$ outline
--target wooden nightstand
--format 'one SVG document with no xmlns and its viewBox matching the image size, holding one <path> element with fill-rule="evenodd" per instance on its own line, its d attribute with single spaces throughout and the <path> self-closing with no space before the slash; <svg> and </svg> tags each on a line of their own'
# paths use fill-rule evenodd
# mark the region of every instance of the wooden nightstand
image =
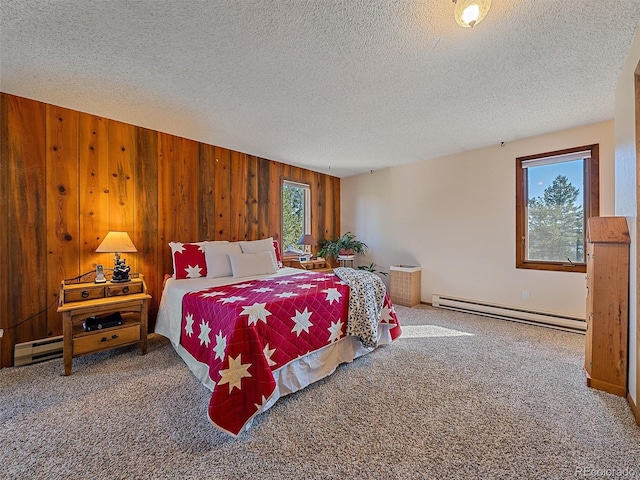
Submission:
<svg viewBox="0 0 640 480">
<path fill-rule="evenodd" d="M 148 301 L 151 297 L 147 293 L 146 285 L 142 276 L 126 282 L 120 283 L 109 282 L 100 284 L 92 283 L 68 284 L 62 282 L 61 286 L 58 312 L 63 314 L 63 354 L 65 375 L 71 375 L 73 357 L 140 342 L 142 356 L 147 353 Z M 106 315 L 116 313 L 121 314 L 123 323 L 120 325 L 86 332 L 82 324 L 90 317 Z"/>
<path fill-rule="evenodd" d="M 328 265 L 324 259 L 318 257 L 318 259 L 301 262 L 298 260 L 291 260 L 291 267 L 319 272 L 333 271 L 333 268 Z"/>
</svg>

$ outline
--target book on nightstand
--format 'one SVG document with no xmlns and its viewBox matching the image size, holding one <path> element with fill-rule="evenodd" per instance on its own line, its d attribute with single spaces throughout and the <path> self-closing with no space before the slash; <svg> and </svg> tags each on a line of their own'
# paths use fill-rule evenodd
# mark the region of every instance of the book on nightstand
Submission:
<svg viewBox="0 0 640 480">
<path fill-rule="evenodd" d="M 123 324 L 123 320 L 121 315 L 119 312 L 115 312 L 115 313 L 90 317 L 86 318 L 83 323 L 83 327 L 85 331 L 93 331 L 111 327 L 118 326 Z"/>
</svg>

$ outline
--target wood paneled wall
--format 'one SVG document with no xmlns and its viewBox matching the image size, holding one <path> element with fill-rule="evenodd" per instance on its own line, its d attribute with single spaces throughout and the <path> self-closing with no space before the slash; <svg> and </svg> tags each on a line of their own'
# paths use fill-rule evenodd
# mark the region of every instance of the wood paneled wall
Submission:
<svg viewBox="0 0 640 480">
<path fill-rule="evenodd" d="M 152 298 L 151 319 L 153 324 L 161 295 L 163 275 L 172 271 L 168 241 L 228 240 L 233 241 L 281 237 L 281 186 L 284 179 L 310 184 L 312 200 L 312 233 L 317 239 L 331 238 L 339 233 L 340 213 L 340 182 L 337 178 L 284 164 L 68 109 L 3 93 L 0 99 L 0 328 L 5 330 L 0 342 L 0 366 L 12 366 L 14 344 L 62 334 L 61 317 L 56 312 L 60 281 L 93 270 L 97 262 L 112 267 L 112 254 L 96 254 L 95 250 L 109 230 L 128 231 L 139 253 L 123 255 L 134 271 L 143 272 Z"/>
</svg>

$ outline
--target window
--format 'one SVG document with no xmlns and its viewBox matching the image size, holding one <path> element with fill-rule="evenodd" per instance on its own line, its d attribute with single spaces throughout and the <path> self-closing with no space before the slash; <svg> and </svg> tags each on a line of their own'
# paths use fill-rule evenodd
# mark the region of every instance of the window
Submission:
<svg viewBox="0 0 640 480">
<path fill-rule="evenodd" d="M 586 272 L 585 257 L 586 229 L 588 217 L 599 216 L 599 169 L 598 144 L 518 158 L 516 160 L 516 268 Z"/>
<path fill-rule="evenodd" d="M 284 181 L 282 191 L 282 226 L 283 230 L 282 241 L 282 247 L 285 252 L 292 247 L 296 250 L 303 250 L 296 244 L 303 234 L 310 233 L 311 226 L 310 207 L 310 185 L 288 181 Z"/>
</svg>

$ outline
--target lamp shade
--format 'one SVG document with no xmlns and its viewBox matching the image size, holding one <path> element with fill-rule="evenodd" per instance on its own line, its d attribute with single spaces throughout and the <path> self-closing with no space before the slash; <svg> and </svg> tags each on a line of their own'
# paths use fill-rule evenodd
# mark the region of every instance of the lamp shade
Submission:
<svg viewBox="0 0 640 480">
<path fill-rule="evenodd" d="M 298 245 L 305 245 L 316 246 L 317 242 L 315 238 L 310 234 L 303 234 L 298 241 Z"/>
<path fill-rule="evenodd" d="M 119 232 L 111 231 L 110 230 L 96 250 L 97 253 L 116 253 L 137 252 L 137 250 L 129 236 L 126 232 Z"/>
<path fill-rule="evenodd" d="M 484 19 L 488 12 L 491 5 L 491 0 L 453 0 L 455 4 L 454 15 L 458 24 L 463 27 L 472 27 Z"/>
</svg>

